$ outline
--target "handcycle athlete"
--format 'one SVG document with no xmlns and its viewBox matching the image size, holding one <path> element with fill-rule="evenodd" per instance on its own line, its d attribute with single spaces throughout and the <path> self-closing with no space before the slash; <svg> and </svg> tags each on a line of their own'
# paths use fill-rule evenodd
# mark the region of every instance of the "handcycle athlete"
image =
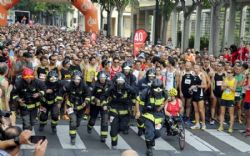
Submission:
<svg viewBox="0 0 250 156">
<path fill-rule="evenodd" d="M 176 136 L 178 137 L 180 149 L 183 150 L 185 145 L 185 134 L 184 123 L 182 119 L 182 115 L 184 111 L 181 100 L 177 98 L 176 97 L 178 93 L 178 92 L 175 88 L 171 88 L 168 92 L 168 101 L 165 105 L 164 112 L 165 110 L 165 124 L 168 136 Z"/>
</svg>

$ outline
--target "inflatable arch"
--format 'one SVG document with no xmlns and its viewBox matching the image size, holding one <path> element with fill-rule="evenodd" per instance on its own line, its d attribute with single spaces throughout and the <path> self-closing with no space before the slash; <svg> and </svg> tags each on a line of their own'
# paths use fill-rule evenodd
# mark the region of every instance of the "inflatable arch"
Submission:
<svg viewBox="0 0 250 156">
<path fill-rule="evenodd" d="M 73 4 L 72 5 L 76 7 L 85 17 L 85 30 L 88 32 L 97 32 L 99 31 L 98 26 L 98 19 L 97 10 L 91 1 L 92 0 L 67 0 L 69 1 Z M 7 20 L 8 10 L 15 6 L 20 0 L 0 0 L 0 26 L 6 26 L 7 24 Z M 55 1 L 56 0 L 53 0 L 50 1 Z M 45 0 L 48 1 L 50 0 Z"/>
</svg>

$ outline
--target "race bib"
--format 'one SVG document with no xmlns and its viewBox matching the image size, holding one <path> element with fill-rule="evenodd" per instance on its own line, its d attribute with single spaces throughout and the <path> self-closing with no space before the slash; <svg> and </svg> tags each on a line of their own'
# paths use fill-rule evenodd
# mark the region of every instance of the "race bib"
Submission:
<svg viewBox="0 0 250 156">
<path fill-rule="evenodd" d="M 40 73 L 39 78 L 42 79 L 46 79 L 46 74 Z"/>
<path fill-rule="evenodd" d="M 155 127 L 156 130 L 160 130 L 162 127 L 162 125 L 160 124 L 156 124 Z"/>
<path fill-rule="evenodd" d="M 239 92 L 235 92 L 235 97 L 240 97 L 240 93 Z"/>
<path fill-rule="evenodd" d="M 191 80 L 189 79 L 185 79 L 185 82 L 183 83 L 187 84 L 191 84 Z"/>
<path fill-rule="evenodd" d="M 196 86 L 193 90 L 193 92 L 197 92 L 198 90 Z"/>
<path fill-rule="evenodd" d="M 110 116 L 110 123 L 112 123 L 114 119 L 114 116 Z"/>
<path fill-rule="evenodd" d="M 67 109 L 67 114 L 69 115 L 73 113 L 74 113 L 74 111 L 72 107 Z"/>
<path fill-rule="evenodd" d="M 217 86 L 222 86 L 222 81 L 217 81 Z"/>
</svg>

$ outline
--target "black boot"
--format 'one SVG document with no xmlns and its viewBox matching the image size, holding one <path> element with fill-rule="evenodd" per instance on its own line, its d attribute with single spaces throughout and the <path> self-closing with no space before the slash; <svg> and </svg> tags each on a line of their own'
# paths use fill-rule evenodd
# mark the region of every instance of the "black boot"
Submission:
<svg viewBox="0 0 250 156">
<path fill-rule="evenodd" d="M 56 134 L 54 133 L 58 133 L 57 132 L 56 126 L 51 126 L 52 132 L 52 133 Z"/>
<path fill-rule="evenodd" d="M 88 126 L 87 125 L 87 130 L 88 134 L 91 134 L 92 132 L 92 128 Z"/>
<path fill-rule="evenodd" d="M 101 137 L 100 140 L 103 144 L 104 143 L 106 142 L 106 138 L 105 137 Z"/>
<path fill-rule="evenodd" d="M 146 152 L 146 156 L 153 156 L 152 143 L 152 141 L 146 141 L 147 151 Z"/>
<path fill-rule="evenodd" d="M 155 140 L 152 140 L 151 142 L 151 146 L 154 147 L 155 145 Z"/>
<path fill-rule="evenodd" d="M 128 135 L 129 134 L 129 130 L 127 129 L 123 131 L 124 136 L 125 135 Z"/>
<path fill-rule="evenodd" d="M 40 123 L 39 130 L 41 132 L 45 131 L 44 130 L 45 125 L 41 124 Z"/>
<path fill-rule="evenodd" d="M 138 131 L 138 136 L 142 136 L 144 134 L 144 130 L 141 128 L 139 128 Z"/>
<path fill-rule="evenodd" d="M 75 137 L 71 137 L 71 145 L 75 145 L 76 141 L 76 138 Z"/>
</svg>

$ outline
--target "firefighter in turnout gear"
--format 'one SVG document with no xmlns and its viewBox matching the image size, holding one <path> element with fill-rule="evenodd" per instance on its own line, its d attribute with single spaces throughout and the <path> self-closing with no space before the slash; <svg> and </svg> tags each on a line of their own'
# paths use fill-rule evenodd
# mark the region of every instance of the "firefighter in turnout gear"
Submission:
<svg viewBox="0 0 250 156">
<path fill-rule="evenodd" d="M 125 76 L 125 81 L 127 85 L 130 85 L 130 87 L 133 87 L 131 88 L 136 89 L 136 78 L 132 73 L 132 64 L 129 62 L 127 61 L 123 63 L 122 66 L 122 72 Z M 133 112 L 133 108 L 135 105 L 135 100 L 136 99 L 132 100 L 134 98 L 130 98 L 129 105 L 130 103 L 129 110 L 130 114 L 130 118 L 132 117 L 134 113 Z M 128 134 L 129 132 L 129 126 L 130 122 L 129 121 L 127 127 L 123 132 L 124 134 Z"/>
<path fill-rule="evenodd" d="M 109 106 L 110 106 L 109 110 L 110 118 L 111 129 L 110 133 L 112 142 L 112 149 L 116 149 L 118 141 L 118 133 L 123 131 L 126 130 L 129 120 L 129 102 L 131 97 L 135 97 L 136 92 L 132 87 L 125 83 L 125 75 L 121 73 L 117 73 L 114 78 L 113 84 L 106 93 L 106 97 L 110 99 Z"/>
<path fill-rule="evenodd" d="M 72 77 L 71 82 L 65 85 L 62 90 L 60 94 L 60 98 L 62 99 L 62 97 L 65 93 L 67 97 L 66 101 L 67 111 L 68 116 L 69 114 L 70 121 L 69 128 L 69 132 L 71 139 L 71 144 L 74 145 L 75 145 L 76 133 L 77 128 L 80 126 L 80 123 L 83 116 L 84 109 L 90 102 L 90 92 L 87 86 L 83 81 L 82 74 L 80 71 L 76 70 L 75 70 L 72 75 Z"/>
<path fill-rule="evenodd" d="M 146 73 L 146 77 L 142 79 L 138 82 L 138 86 L 137 88 L 139 89 L 139 93 L 142 93 L 144 89 L 145 90 L 146 90 L 150 88 L 153 81 L 156 77 L 156 71 L 153 69 L 149 69 Z M 143 135 L 145 133 L 144 124 L 141 117 L 137 119 L 138 135 L 139 136 Z M 142 105 L 139 105 L 139 108 L 141 112 L 142 110 Z"/>
<path fill-rule="evenodd" d="M 47 78 L 45 82 L 46 88 L 45 96 L 41 99 L 40 114 L 39 118 L 40 120 L 40 124 L 39 131 L 43 131 L 44 129 L 44 127 L 47 123 L 49 112 L 51 115 L 51 124 L 52 132 L 55 133 L 56 133 L 56 127 L 58 123 L 60 112 L 60 107 L 58 103 L 58 99 L 61 100 L 59 96 L 59 89 L 62 88 L 62 84 L 61 81 L 58 80 L 59 75 L 58 74 L 55 70 L 53 70 L 49 72 Z"/>
<path fill-rule="evenodd" d="M 142 116 L 144 122 L 145 128 L 145 138 L 147 149 L 147 153 L 146 151 L 147 156 L 151 156 L 153 155 L 152 150 L 152 148 L 155 144 L 155 139 L 159 137 L 160 137 L 160 129 L 162 128 L 162 124 L 164 116 L 163 110 L 165 101 L 167 100 L 167 95 L 163 90 L 163 85 L 162 81 L 158 79 L 154 79 L 151 85 L 151 88 L 149 89 L 144 90 L 137 98 L 138 102 L 136 104 L 137 111 L 136 115 L 136 119 Z M 143 106 L 142 112 L 140 112 L 139 105 Z"/>
<path fill-rule="evenodd" d="M 107 99 L 105 99 L 105 93 L 111 86 L 112 85 L 111 81 L 108 80 L 108 77 L 104 71 L 100 71 L 97 76 L 97 81 L 93 87 L 92 96 L 91 95 L 90 113 L 90 117 L 87 128 L 88 133 L 91 133 L 92 131 L 93 126 L 94 126 L 99 113 L 101 114 L 101 142 L 105 142 L 108 134 L 108 125 L 109 119 L 107 103 Z"/>
<path fill-rule="evenodd" d="M 33 69 L 25 68 L 22 73 L 22 78 L 16 81 L 12 94 L 14 96 L 11 98 L 17 102 L 20 113 L 22 119 L 23 129 L 26 130 L 24 129 L 32 130 L 32 125 L 33 127 L 37 116 L 37 112 L 40 104 L 40 100 L 44 95 L 46 87 L 43 82 L 35 78 Z"/>
<path fill-rule="evenodd" d="M 156 77 L 156 73 L 155 69 L 148 69 L 146 73 L 146 77 L 145 77 L 139 81 L 137 86 L 139 90 L 139 92 L 143 91 L 143 90 L 151 87 L 152 82 L 155 78 Z"/>
</svg>

